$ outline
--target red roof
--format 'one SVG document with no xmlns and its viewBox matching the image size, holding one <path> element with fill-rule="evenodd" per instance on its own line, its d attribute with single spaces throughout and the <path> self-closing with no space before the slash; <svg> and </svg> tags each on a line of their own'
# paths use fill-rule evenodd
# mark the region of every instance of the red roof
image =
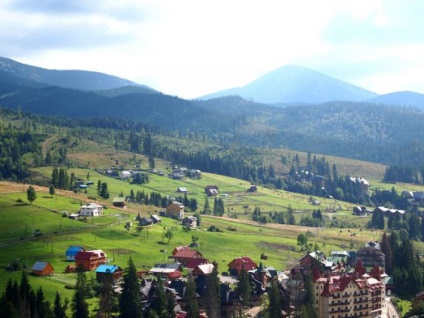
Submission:
<svg viewBox="0 0 424 318">
<path fill-rule="evenodd" d="M 174 258 L 196 258 L 196 256 L 202 256 L 202 254 L 196 250 L 183 249 L 183 250 L 178 251 L 174 254 Z"/>
<path fill-rule="evenodd" d="M 246 271 L 257 268 L 258 267 L 256 263 L 253 260 L 246 256 L 242 256 L 244 257 L 239 257 L 235 259 L 227 265 L 232 269 L 237 269 L 241 270 L 244 266 L 244 268 Z"/>
<path fill-rule="evenodd" d="M 211 263 L 207 259 L 203 258 L 193 258 L 188 261 L 186 267 L 190 269 L 194 269 L 195 268 L 199 265 Z"/>
<path fill-rule="evenodd" d="M 178 246 L 177 248 L 176 246 L 172 252 L 173 255 L 179 251 L 183 250 L 187 250 L 191 249 L 187 246 Z"/>
<path fill-rule="evenodd" d="M 75 257 L 75 259 L 84 260 L 89 260 L 94 257 L 105 257 L 105 254 L 101 251 L 88 251 L 84 252 L 78 252 Z"/>
</svg>

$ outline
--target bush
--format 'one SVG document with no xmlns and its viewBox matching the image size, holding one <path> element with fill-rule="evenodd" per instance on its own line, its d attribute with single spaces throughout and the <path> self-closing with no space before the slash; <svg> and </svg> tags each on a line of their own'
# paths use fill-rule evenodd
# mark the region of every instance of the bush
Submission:
<svg viewBox="0 0 424 318">
<path fill-rule="evenodd" d="M 213 232 L 222 232 L 219 228 L 214 225 L 211 225 L 208 229 L 208 231 Z"/>
</svg>

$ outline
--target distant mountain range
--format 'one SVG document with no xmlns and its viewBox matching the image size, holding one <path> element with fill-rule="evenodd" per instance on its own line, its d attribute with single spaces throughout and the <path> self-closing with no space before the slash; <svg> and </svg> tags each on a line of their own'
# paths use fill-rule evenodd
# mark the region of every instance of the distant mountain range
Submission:
<svg viewBox="0 0 424 318">
<path fill-rule="evenodd" d="M 28 83 L 33 82 L 49 86 L 53 86 L 90 91 L 95 90 L 107 90 L 127 86 L 140 86 L 138 84 L 128 80 L 113 76 L 97 72 L 74 70 L 50 70 L 20 63 L 10 59 L 2 57 L 0 57 L 0 70 L 16 78 L 28 80 Z"/>
<path fill-rule="evenodd" d="M 424 109 L 424 95 L 412 92 L 398 92 L 382 95 L 369 91 L 307 68 L 293 65 L 287 65 L 270 72 L 242 87 L 233 88 L 198 97 L 203 100 L 231 95 L 235 95 L 261 103 L 271 104 L 277 106 L 284 107 L 294 105 L 316 104 L 333 101 L 363 101 L 393 105 L 412 106 Z"/>
<path fill-rule="evenodd" d="M 120 121 L 125 120 L 140 122 L 176 133 L 180 136 L 189 135 L 201 136 L 207 142 L 248 146 L 286 147 L 295 150 L 359 159 L 375 162 L 419 166 L 424 162 L 424 95 L 410 92 L 400 92 L 378 96 L 373 93 L 307 69 L 289 66 L 266 75 L 246 86 L 254 91 L 267 102 L 259 103 L 260 98 L 251 94 L 244 96 L 233 91 L 226 91 L 221 97 L 187 100 L 161 93 L 151 88 L 105 74 L 81 71 L 65 71 L 56 77 L 55 72 L 21 64 L 8 59 L 0 58 L 0 107 L 49 116 L 63 116 L 81 118 L 96 118 L 100 122 L 104 118 Z M 281 100 L 278 94 L 283 92 L 286 99 Z M 416 108 L 392 106 L 391 105 L 416 106 Z"/>
</svg>

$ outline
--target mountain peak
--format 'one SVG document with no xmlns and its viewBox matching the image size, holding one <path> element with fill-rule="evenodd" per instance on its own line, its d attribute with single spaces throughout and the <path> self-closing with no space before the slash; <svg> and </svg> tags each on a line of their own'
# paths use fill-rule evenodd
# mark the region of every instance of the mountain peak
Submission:
<svg viewBox="0 0 424 318">
<path fill-rule="evenodd" d="M 239 95 L 245 98 L 255 100 L 256 102 L 272 104 L 285 103 L 319 103 L 337 100 L 354 101 L 363 101 L 375 97 L 376 94 L 361 88 L 331 77 L 317 71 L 301 66 L 289 64 L 276 69 L 265 74 L 243 87 L 231 89 L 214 93 L 200 98 L 205 99 L 229 95 Z"/>
</svg>

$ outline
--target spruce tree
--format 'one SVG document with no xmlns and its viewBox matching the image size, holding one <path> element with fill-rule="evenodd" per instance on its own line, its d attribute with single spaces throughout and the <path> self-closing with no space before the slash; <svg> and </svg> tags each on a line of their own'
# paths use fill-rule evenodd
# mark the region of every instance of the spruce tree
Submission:
<svg viewBox="0 0 424 318">
<path fill-rule="evenodd" d="M 393 271 L 393 255 L 391 246 L 387 235 L 384 231 L 381 241 L 380 248 L 383 253 L 384 253 L 385 257 L 385 272 L 389 275 L 391 275 Z"/>
<path fill-rule="evenodd" d="M 141 305 L 141 297 L 140 286 L 139 281 L 137 275 L 137 271 L 131 257 L 128 262 L 128 266 L 125 270 L 123 277 L 123 281 L 122 292 L 119 300 L 120 318 L 139 318 L 143 317 Z"/>
<path fill-rule="evenodd" d="M 281 307 L 281 301 L 280 292 L 278 284 L 278 281 L 273 281 L 271 284 L 271 288 L 269 294 L 269 305 L 268 309 L 269 317 L 281 317 L 282 308 Z"/>
<path fill-rule="evenodd" d="M 63 303 L 62 301 L 59 292 L 56 292 L 55 298 L 53 306 L 53 317 L 56 318 L 66 318 L 66 311 L 68 307 L 68 299 L 65 299 Z"/>
<path fill-rule="evenodd" d="M 208 318 L 217 318 L 221 317 L 221 303 L 220 286 L 220 282 L 217 271 L 215 267 L 211 275 L 207 277 L 206 288 L 206 310 Z"/>
<path fill-rule="evenodd" d="M 156 313 L 158 317 L 167 317 L 169 316 L 168 309 L 168 298 L 161 278 L 158 278 L 154 286 L 153 299 L 153 303 L 151 307 Z"/>
<path fill-rule="evenodd" d="M 241 303 L 243 308 L 247 308 L 249 304 L 251 292 L 251 287 L 247 271 L 245 270 L 243 265 L 241 272 L 239 280 L 236 289 L 237 294 L 238 294 L 241 299 Z"/>
<path fill-rule="evenodd" d="M 83 292 L 82 290 L 77 288 L 74 293 L 72 300 L 71 306 L 72 310 L 72 317 L 75 318 L 88 318 L 89 316 L 88 304 L 84 298 Z"/>
<path fill-rule="evenodd" d="M 106 275 L 102 280 L 101 284 L 101 288 L 99 298 L 99 306 L 98 315 L 102 315 L 100 316 L 106 318 L 112 317 L 112 312 L 115 310 L 117 301 L 115 295 L 113 287 L 113 275 Z"/>
<path fill-rule="evenodd" d="M 194 279 L 192 275 L 188 275 L 186 291 L 185 297 L 186 299 L 185 311 L 187 312 L 187 318 L 198 318 L 199 314 L 199 310 L 197 301 L 196 286 Z"/>
</svg>

